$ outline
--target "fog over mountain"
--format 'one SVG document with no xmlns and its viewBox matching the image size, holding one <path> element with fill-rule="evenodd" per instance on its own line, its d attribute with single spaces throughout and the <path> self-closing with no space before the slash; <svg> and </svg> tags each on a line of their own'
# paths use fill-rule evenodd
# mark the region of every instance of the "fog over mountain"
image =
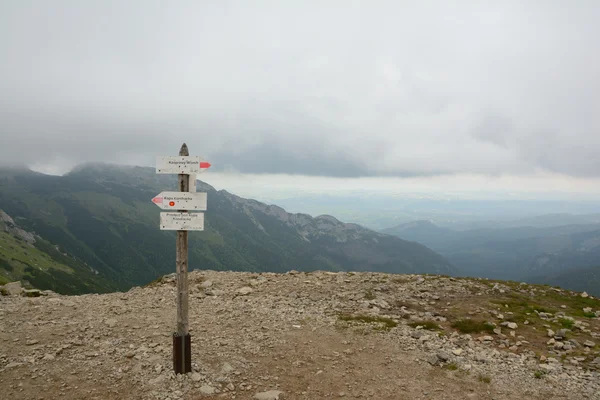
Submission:
<svg viewBox="0 0 600 400">
<path fill-rule="evenodd" d="M 422 2 L 412 5 L 396 2 L 335 1 L 320 5 L 303 2 L 202 2 L 182 1 L 168 5 L 154 1 L 106 1 L 93 3 L 65 0 L 1 2 L 0 7 L 0 157 L 3 163 L 23 163 L 48 171 L 65 171 L 81 161 L 109 161 L 152 166 L 156 155 L 173 153 L 186 140 L 192 153 L 210 157 L 215 171 L 336 177 L 333 187 L 343 186 L 359 177 L 423 178 L 431 176 L 458 176 L 469 190 L 478 190 L 468 176 L 483 176 L 488 180 L 521 177 L 552 191 L 556 186 L 575 191 L 595 183 L 600 175 L 600 144 L 599 125 L 600 91 L 598 42 L 600 3 L 592 1 L 535 3 L 509 0 L 495 5 L 467 2 Z M 502 184 L 512 189 L 512 178 Z"/>
</svg>

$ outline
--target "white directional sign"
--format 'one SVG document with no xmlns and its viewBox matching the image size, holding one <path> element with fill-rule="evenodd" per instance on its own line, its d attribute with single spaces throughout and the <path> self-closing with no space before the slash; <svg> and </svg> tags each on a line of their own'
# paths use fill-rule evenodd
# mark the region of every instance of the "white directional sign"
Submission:
<svg viewBox="0 0 600 400">
<path fill-rule="evenodd" d="M 187 230 L 204 231 L 204 213 L 169 212 L 160 212 L 160 230 Z"/>
<path fill-rule="evenodd" d="M 156 173 L 161 174 L 197 174 L 203 172 L 212 165 L 208 162 L 204 161 L 201 157 L 197 156 L 160 156 L 156 158 Z"/>
<path fill-rule="evenodd" d="M 207 193 L 205 192 L 194 193 L 190 192 L 162 192 L 152 199 L 153 204 L 154 203 L 162 209 L 167 210 L 188 210 L 205 211 L 207 208 Z"/>
</svg>

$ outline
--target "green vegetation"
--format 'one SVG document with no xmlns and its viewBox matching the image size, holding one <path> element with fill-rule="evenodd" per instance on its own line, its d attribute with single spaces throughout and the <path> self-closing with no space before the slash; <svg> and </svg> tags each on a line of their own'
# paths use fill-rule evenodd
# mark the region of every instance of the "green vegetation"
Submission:
<svg viewBox="0 0 600 400">
<path fill-rule="evenodd" d="M 491 383 L 491 378 L 489 376 L 480 374 L 478 377 L 478 379 L 479 381 L 487 384 Z"/>
<path fill-rule="evenodd" d="M 575 324 L 573 320 L 565 318 L 560 318 L 558 321 L 559 323 L 563 328 L 572 329 L 574 325 Z"/>
<path fill-rule="evenodd" d="M 547 371 L 543 370 L 537 370 L 534 372 L 534 376 L 536 379 L 540 379 L 544 377 L 547 373 Z"/>
<path fill-rule="evenodd" d="M 451 325 L 452 327 L 463 333 L 468 333 L 493 332 L 494 326 L 490 323 L 486 321 L 475 320 L 471 319 L 460 319 L 455 321 Z"/>
<path fill-rule="evenodd" d="M 441 328 L 437 322 L 430 320 L 424 320 L 422 321 L 417 321 L 409 323 L 408 325 L 414 328 L 416 328 L 419 326 L 423 327 L 423 329 L 434 331 L 437 331 L 441 329 Z"/>
<path fill-rule="evenodd" d="M 456 363 L 452 362 L 443 367 L 449 370 L 454 371 L 458 369 L 458 367 Z"/>
<path fill-rule="evenodd" d="M 373 289 L 368 289 L 365 293 L 364 299 L 365 298 L 367 300 L 374 300 L 376 297 L 372 290 Z"/>
<path fill-rule="evenodd" d="M 30 254 L 23 254 L 25 243 L 13 243 L 2 250 L 10 251 L 8 257 L 0 256 L 9 266 L 0 267 L 0 274 L 10 280 L 21 278 L 31 281 L 34 286 L 63 293 L 106 292 L 144 285 L 158 277 L 174 271 L 175 249 L 175 232 L 160 231 L 158 225 L 159 209 L 149 200 L 161 191 L 176 189 L 176 179 L 171 176 L 157 176 L 153 168 L 89 165 L 77 169 L 64 176 L 50 176 L 22 170 L 0 170 L 0 206 L 22 228 L 45 239 L 36 248 L 49 256 L 42 262 Z M 352 234 L 353 239 L 340 241 L 338 236 L 347 234 L 345 226 L 332 220 L 307 218 L 302 229 L 310 232 L 305 239 L 290 222 L 280 218 L 265 205 L 241 199 L 200 183 L 201 190 L 208 193 L 210 208 L 206 214 L 205 231 L 190 233 L 189 238 L 189 269 L 235 270 L 283 272 L 301 267 L 306 270 L 367 270 L 390 273 L 454 272 L 454 268 L 440 255 L 421 245 L 389 236 L 375 238 L 374 232 L 359 227 Z M 24 271 L 30 265 L 34 270 Z M 61 285 L 64 278 L 69 284 Z"/>
<path fill-rule="evenodd" d="M 388 330 L 397 326 L 399 324 L 390 318 L 368 315 L 363 315 L 361 314 L 357 315 L 345 314 L 341 314 L 337 317 L 342 321 L 349 322 L 354 322 L 371 324 L 375 324 L 375 329 L 384 330 Z"/>
</svg>

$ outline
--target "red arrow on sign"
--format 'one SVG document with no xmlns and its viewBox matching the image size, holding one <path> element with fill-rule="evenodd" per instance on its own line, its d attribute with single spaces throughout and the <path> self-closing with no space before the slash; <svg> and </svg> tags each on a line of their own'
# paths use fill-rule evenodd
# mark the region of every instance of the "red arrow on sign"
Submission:
<svg viewBox="0 0 600 400">
<path fill-rule="evenodd" d="M 199 164 L 200 168 L 208 168 L 212 165 L 208 162 L 200 162 Z"/>
<path fill-rule="evenodd" d="M 156 204 L 162 204 L 163 200 L 163 198 L 161 197 L 156 197 L 152 199 L 152 203 L 153 202 Z"/>
</svg>

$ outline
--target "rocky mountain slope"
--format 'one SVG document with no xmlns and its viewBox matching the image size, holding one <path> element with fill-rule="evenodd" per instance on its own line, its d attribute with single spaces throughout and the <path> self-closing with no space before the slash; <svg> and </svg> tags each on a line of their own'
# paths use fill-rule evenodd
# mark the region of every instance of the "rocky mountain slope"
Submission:
<svg viewBox="0 0 600 400">
<path fill-rule="evenodd" d="M 158 221 L 160 209 L 150 202 L 160 191 L 175 190 L 176 177 L 156 174 L 153 168 L 84 165 L 64 176 L 50 176 L 19 169 L 0 170 L 0 207 L 23 229 L 41 237 L 96 273 L 97 285 L 79 285 L 78 292 L 107 291 L 106 282 L 119 290 L 143 284 L 174 270 L 175 250 L 175 232 L 159 231 Z M 402 273 L 434 273 L 453 274 L 456 270 L 446 259 L 424 246 L 372 231 L 353 224 L 345 224 L 330 216 L 313 217 L 303 214 L 290 214 L 281 208 L 242 198 L 199 182 L 198 190 L 208 192 L 208 208 L 204 232 L 191 232 L 189 242 L 190 269 L 262 271 L 280 272 L 295 269 L 316 270 L 367 270 Z M 63 291 L 51 281 L 39 278 L 37 288 Z M 0 264 L 0 275 L 8 276 Z"/>
<path fill-rule="evenodd" d="M 101 295 L 62 296 L 52 294 L 40 297 L 0 296 L 0 385 L 5 398 L 16 399 L 328 399 L 332 398 L 383 399 L 600 399 L 600 301 L 588 295 L 542 286 L 434 276 L 341 272 L 290 272 L 286 274 L 200 271 L 190 273 L 190 321 L 192 337 L 193 372 L 186 376 L 173 376 L 171 338 L 175 323 L 175 281 L 170 275 L 144 288 L 137 286 L 126 292 Z"/>
</svg>

